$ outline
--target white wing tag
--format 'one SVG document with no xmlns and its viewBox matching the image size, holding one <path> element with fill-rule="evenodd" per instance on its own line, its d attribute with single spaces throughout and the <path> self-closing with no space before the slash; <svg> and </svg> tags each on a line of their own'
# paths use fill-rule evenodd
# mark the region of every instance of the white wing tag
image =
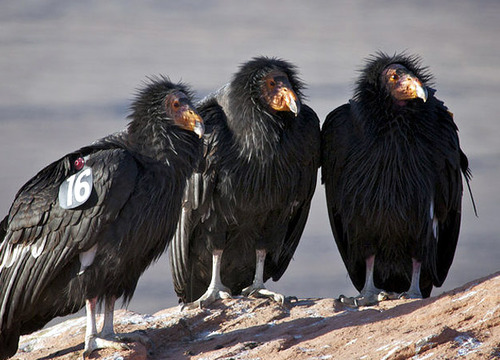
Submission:
<svg viewBox="0 0 500 360">
<path fill-rule="evenodd" d="M 89 198 L 92 192 L 93 184 L 93 180 L 92 169 L 85 165 L 81 170 L 64 180 L 59 189 L 59 204 L 64 209 L 73 209 L 85 203 Z"/>
</svg>

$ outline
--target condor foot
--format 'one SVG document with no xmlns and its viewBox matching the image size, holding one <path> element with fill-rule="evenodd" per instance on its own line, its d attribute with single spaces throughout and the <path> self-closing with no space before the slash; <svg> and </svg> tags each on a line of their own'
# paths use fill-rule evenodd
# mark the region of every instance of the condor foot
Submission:
<svg viewBox="0 0 500 360">
<path fill-rule="evenodd" d="M 255 286 L 254 284 L 242 290 L 242 295 L 247 296 L 247 297 L 252 296 L 258 298 L 267 298 L 276 302 L 282 306 L 287 302 L 291 302 L 291 300 L 297 301 L 297 298 L 294 296 L 286 297 L 280 293 L 274 292 L 269 290 L 263 286 Z"/>
<path fill-rule="evenodd" d="M 131 349 L 127 343 L 135 342 L 139 342 L 148 348 L 152 348 L 153 344 L 150 338 L 146 335 L 134 332 L 135 333 L 123 334 L 114 334 L 116 333 L 109 334 L 104 337 L 95 335 L 86 340 L 85 345 L 83 356 L 84 360 L 88 358 L 94 351 L 102 349 L 129 350 Z"/>
<path fill-rule="evenodd" d="M 206 307 L 211 304 L 218 300 L 225 299 L 231 299 L 232 297 L 230 291 L 230 289 L 224 286 L 219 286 L 217 287 L 209 287 L 207 290 L 200 298 L 193 302 L 184 304 L 181 309 L 182 310 L 186 309 L 191 310 Z"/>
</svg>

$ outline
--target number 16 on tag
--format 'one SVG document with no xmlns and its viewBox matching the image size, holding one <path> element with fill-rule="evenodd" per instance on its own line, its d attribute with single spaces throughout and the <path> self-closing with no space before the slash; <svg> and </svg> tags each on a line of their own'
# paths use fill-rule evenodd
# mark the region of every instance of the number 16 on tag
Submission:
<svg viewBox="0 0 500 360">
<path fill-rule="evenodd" d="M 92 169 L 86 166 L 78 172 L 64 180 L 59 189 L 59 202 L 61 207 L 65 209 L 70 209 L 75 208 L 85 203 L 91 195 L 93 183 Z"/>
</svg>

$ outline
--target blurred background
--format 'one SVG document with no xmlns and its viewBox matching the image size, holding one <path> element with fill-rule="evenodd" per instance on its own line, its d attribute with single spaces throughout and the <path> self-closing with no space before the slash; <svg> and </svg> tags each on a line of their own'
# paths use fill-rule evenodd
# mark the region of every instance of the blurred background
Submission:
<svg viewBox="0 0 500 360">
<path fill-rule="evenodd" d="M 135 90 L 148 75 L 163 74 L 190 84 L 200 98 L 224 85 L 241 64 L 255 55 L 278 56 L 296 64 L 306 85 L 307 103 L 315 110 L 322 122 L 328 113 L 351 97 L 355 80 L 365 58 L 378 50 L 392 53 L 406 50 L 420 55 L 435 77 L 436 94 L 450 109 L 460 130 L 461 146 L 469 158 L 473 176 L 472 187 L 480 216 L 475 218 L 468 193 L 464 193 L 462 230 L 454 262 L 444 285 L 432 292 L 436 295 L 500 269 L 500 222 L 497 218 L 500 208 L 500 118 L 500 2 L 495 0 L 397 1 L 238 1 L 127 1 L 3 0 L 0 5 L 0 214 L 6 215 L 18 189 L 43 167 L 67 153 L 126 126 L 129 103 Z M 352 296 L 356 294 L 335 246 L 327 216 L 323 186 L 318 184 L 308 224 L 295 256 L 283 278 L 277 283 L 268 282 L 269 289 L 300 297 L 335 297 L 341 294 Z M 150 314 L 178 303 L 171 282 L 168 259 L 164 256 L 141 277 L 129 309 Z"/>
</svg>

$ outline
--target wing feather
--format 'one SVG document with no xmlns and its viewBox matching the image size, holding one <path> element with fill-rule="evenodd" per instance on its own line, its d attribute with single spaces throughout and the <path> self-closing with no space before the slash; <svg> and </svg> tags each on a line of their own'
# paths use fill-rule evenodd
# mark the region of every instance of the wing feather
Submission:
<svg viewBox="0 0 500 360">
<path fill-rule="evenodd" d="M 444 105 L 440 104 L 437 109 L 438 113 L 438 121 L 447 137 L 449 139 L 446 146 L 437 147 L 438 152 L 436 161 L 438 164 L 437 178 L 438 183 L 435 201 L 435 210 L 438 221 L 438 238 L 433 275 L 433 282 L 435 286 L 441 286 L 445 279 L 451 266 L 454 256 L 458 240 L 461 220 L 461 206 L 463 191 L 462 174 L 468 182 L 470 171 L 468 168 L 468 161 L 465 155 L 460 148 L 456 125 L 454 123 L 452 114 L 448 111 Z"/>
<path fill-rule="evenodd" d="M 215 184 L 215 168 L 217 167 L 216 148 L 218 144 L 217 133 L 214 129 L 214 119 L 218 119 L 223 114 L 222 110 L 215 100 L 203 99 L 202 104 L 206 108 L 203 116 L 205 127 L 203 158 L 198 168 L 187 181 L 182 202 L 182 209 L 175 233 L 168 250 L 170 264 L 175 291 L 181 299 L 191 298 L 187 293 L 193 291 L 191 281 L 192 283 L 190 255 L 190 248 L 192 245 L 193 233 L 200 222 L 204 220 L 203 216 L 210 213 L 210 202 L 212 198 L 212 194 Z"/>
<path fill-rule="evenodd" d="M 86 154 L 72 153 L 46 167 L 25 185 L 21 189 L 16 196 L 7 219 L 2 222 L 2 230 L 3 238 L 0 244 L 0 287 L 1 301 L 0 311 L 1 329 L 9 329 L 15 321 L 23 321 L 21 315 L 27 307 L 36 306 L 38 299 L 61 270 L 81 252 L 93 246 L 98 240 L 99 230 L 115 219 L 130 195 L 133 191 L 138 171 L 137 165 L 133 157 L 127 151 L 115 148 L 107 150 L 86 148 Z M 98 176 L 94 177 L 94 190 L 98 199 L 97 203 L 91 205 L 85 204 L 73 210 L 64 209 L 59 206 L 58 197 L 59 185 L 75 171 L 70 167 L 72 157 L 89 154 L 87 163 Z M 15 260 L 11 265 L 5 260 L 15 252 L 18 252 Z"/>
<path fill-rule="evenodd" d="M 352 139 L 355 133 L 353 118 L 352 105 L 349 103 L 340 106 L 328 114 L 322 127 L 321 136 L 321 156 L 322 182 L 325 187 L 328 212 L 331 227 L 337 247 L 351 279 L 355 287 L 359 290 L 363 287 L 364 281 L 364 262 L 357 259 L 350 258 L 349 249 L 349 242 L 346 225 L 343 221 L 341 203 L 341 199 L 338 190 L 338 183 L 345 165 L 349 143 Z"/>
<path fill-rule="evenodd" d="M 302 174 L 303 182 L 301 185 L 303 192 L 301 201 L 298 206 L 290 205 L 295 207 L 293 214 L 288 222 L 286 233 L 276 266 L 272 271 L 270 275 L 274 281 L 278 281 L 286 270 L 295 252 L 303 233 L 309 214 L 312 200 L 317 184 L 317 174 L 320 163 L 320 134 L 319 119 L 314 111 L 306 105 L 302 106 L 301 114 L 304 118 L 303 132 L 308 135 L 301 144 L 305 152 L 310 155 L 311 162 L 303 164 L 302 169 L 304 169 Z M 268 272 L 266 268 L 266 276 Z"/>
</svg>

